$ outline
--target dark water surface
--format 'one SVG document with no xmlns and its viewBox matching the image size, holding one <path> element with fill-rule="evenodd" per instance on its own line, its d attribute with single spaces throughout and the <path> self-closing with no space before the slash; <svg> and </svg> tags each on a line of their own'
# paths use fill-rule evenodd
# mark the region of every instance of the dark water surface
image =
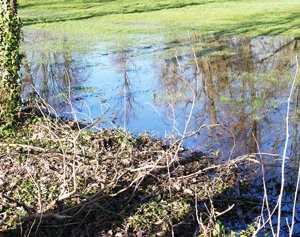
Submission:
<svg viewBox="0 0 300 237">
<path fill-rule="evenodd" d="M 172 133 L 177 139 L 183 134 L 187 121 L 189 121 L 186 132 L 196 131 L 202 125 L 218 124 L 222 125 L 211 129 L 205 128 L 200 134 L 185 141 L 184 145 L 192 149 L 207 152 L 213 155 L 219 150 L 220 157 L 218 163 L 241 155 L 253 153 L 269 153 L 282 155 L 286 137 L 285 119 L 287 111 L 287 100 L 296 71 L 297 63 L 295 58 L 300 52 L 300 39 L 291 37 L 209 37 L 193 36 L 192 41 L 178 41 L 173 44 L 152 46 L 115 53 L 106 52 L 101 46 L 92 53 L 75 57 L 68 53 L 38 52 L 33 49 L 25 53 L 26 57 L 22 70 L 24 98 L 28 96 L 33 84 L 42 97 L 62 115 L 72 117 L 70 106 L 66 101 L 70 97 L 79 120 L 84 119 L 97 118 L 109 109 L 102 118 L 105 122 L 101 124 L 102 128 L 120 126 L 136 134 L 148 131 L 162 138 L 172 138 Z M 287 177 L 295 181 L 300 153 L 299 136 L 300 109 L 298 108 L 300 97 L 300 82 L 296 80 L 296 85 L 291 101 L 289 124 L 290 135 L 287 152 L 288 160 Z M 264 156 L 270 166 L 265 175 L 270 179 L 280 174 L 280 157 Z M 286 195 L 285 202 L 291 201 L 292 196 Z M 287 214 L 291 207 L 286 204 Z M 267 185 L 277 185 L 276 182 Z"/>
</svg>

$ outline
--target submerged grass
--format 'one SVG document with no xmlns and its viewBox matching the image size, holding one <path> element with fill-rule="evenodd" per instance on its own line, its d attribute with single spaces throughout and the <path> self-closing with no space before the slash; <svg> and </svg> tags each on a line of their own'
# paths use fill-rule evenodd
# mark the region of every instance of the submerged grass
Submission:
<svg viewBox="0 0 300 237">
<path fill-rule="evenodd" d="M 19 0 L 19 14 L 24 23 L 24 29 L 30 31 L 43 30 L 55 32 L 59 35 L 63 35 L 73 42 L 78 41 L 88 45 L 93 45 L 100 41 L 127 42 L 131 43 L 130 47 L 142 42 L 147 43 L 160 41 L 171 41 L 174 35 L 184 36 L 188 32 L 202 34 L 235 35 L 288 35 L 295 36 L 300 34 L 300 21 L 299 17 L 300 9 L 300 4 L 298 0 L 273 0 L 263 1 L 255 0 L 243 1 L 225 0 L 221 1 L 205 0 L 169 0 L 163 1 L 153 0 L 149 1 L 141 0 L 124 0 L 108 1 L 104 0 L 90 1 L 59 0 L 55 1 Z"/>
</svg>

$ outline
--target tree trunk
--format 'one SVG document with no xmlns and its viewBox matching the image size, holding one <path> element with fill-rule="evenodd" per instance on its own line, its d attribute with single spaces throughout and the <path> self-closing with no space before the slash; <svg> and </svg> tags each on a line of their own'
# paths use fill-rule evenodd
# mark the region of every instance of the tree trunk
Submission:
<svg viewBox="0 0 300 237">
<path fill-rule="evenodd" d="M 17 0 L 10 0 L 10 7 L 13 11 L 14 14 L 17 14 Z"/>
<path fill-rule="evenodd" d="M 19 71 L 22 57 L 19 53 L 19 49 L 21 34 L 21 22 L 17 15 L 17 0 L 0 0 L 1 4 L 0 13 L 0 132 L 5 128 L 11 128 L 14 124 L 16 120 L 16 116 L 20 110 L 21 106 L 20 87 L 20 82 Z"/>
</svg>

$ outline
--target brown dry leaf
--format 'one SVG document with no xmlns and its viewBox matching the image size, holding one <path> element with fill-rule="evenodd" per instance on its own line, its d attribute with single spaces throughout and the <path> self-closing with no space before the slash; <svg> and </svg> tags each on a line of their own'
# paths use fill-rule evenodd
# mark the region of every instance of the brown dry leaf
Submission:
<svg viewBox="0 0 300 237">
<path fill-rule="evenodd" d="M 189 189 L 186 189 L 186 187 L 183 191 L 184 194 L 193 194 L 193 191 Z"/>
<path fill-rule="evenodd" d="M 160 225 L 165 222 L 162 221 L 164 220 L 159 220 L 153 223 L 155 225 Z"/>
<path fill-rule="evenodd" d="M 110 230 L 107 232 L 107 236 L 112 237 L 113 236 L 113 232 L 114 231 Z"/>
<path fill-rule="evenodd" d="M 144 231 L 140 230 L 142 231 L 138 231 L 137 233 L 137 237 L 142 237 L 142 235 L 146 232 Z"/>
<path fill-rule="evenodd" d="M 129 165 L 130 164 L 130 160 L 128 159 L 122 159 L 122 164 L 125 165 Z"/>
<path fill-rule="evenodd" d="M 162 231 L 159 232 L 158 233 L 157 231 L 156 236 L 160 237 L 165 236 L 165 233 Z"/>
<path fill-rule="evenodd" d="M 173 184 L 173 188 L 177 191 L 180 191 L 181 187 L 177 184 Z"/>
</svg>

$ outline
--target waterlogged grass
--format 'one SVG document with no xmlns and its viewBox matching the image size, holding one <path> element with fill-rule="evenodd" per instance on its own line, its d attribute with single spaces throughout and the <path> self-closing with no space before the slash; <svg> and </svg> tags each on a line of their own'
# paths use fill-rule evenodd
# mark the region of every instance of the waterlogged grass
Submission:
<svg viewBox="0 0 300 237">
<path fill-rule="evenodd" d="M 83 92 L 90 93 L 98 91 L 102 90 L 101 89 L 96 87 L 87 87 L 81 86 L 77 86 L 72 88 L 74 89 L 72 90 Z"/>
<path fill-rule="evenodd" d="M 37 30 L 50 31 L 59 38 L 63 35 L 65 39 L 78 45 L 80 41 L 87 48 L 102 41 L 117 42 L 126 42 L 128 47 L 144 44 L 151 44 L 161 41 L 174 41 L 174 35 L 185 36 L 187 32 L 201 34 L 236 35 L 286 35 L 295 36 L 300 35 L 300 2 L 296 0 L 269 0 L 265 1 L 255 0 L 240 1 L 232 0 L 215 1 L 211 0 L 167 0 L 163 1 L 155 0 L 117 0 L 113 1 L 103 0 L 88 1 L 78 0 L 59 0 L 53 1 L 19 0 L 19 14 L 23 21 L 25 30 L 35 33 Z"/>
</svg>

